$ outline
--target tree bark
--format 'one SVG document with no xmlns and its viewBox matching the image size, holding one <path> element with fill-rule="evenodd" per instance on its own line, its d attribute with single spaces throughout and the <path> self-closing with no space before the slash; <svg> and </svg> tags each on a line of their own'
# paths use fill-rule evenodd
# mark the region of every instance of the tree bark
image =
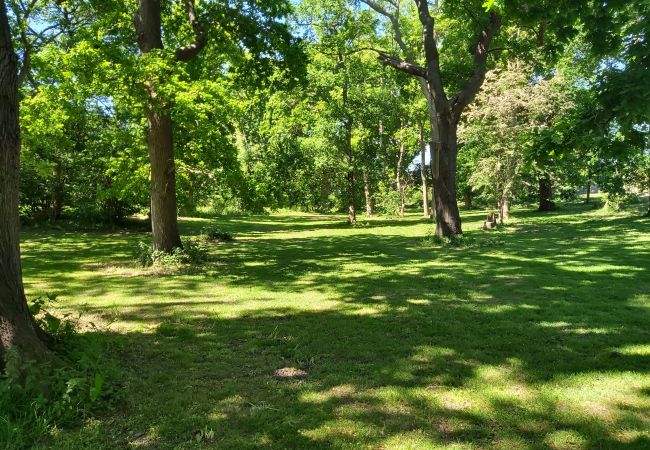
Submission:
<svg viewBox="0 0 650 450">
<path fill-rule="evenodd" d="M 60 159 L 57 159 L 54 166 L 52 174 L 53 179 L 52 182 L 52 186 L 50 208 L 50 220 L 54 221 L 58 220 L 61 214 L 63 206 L 64 191 L 63 172 L 62 163 Z"/>
<path fill-rule="evenodd" d="M 469 209 L 468 210 L 472 208 L 473 195 L 472 188 L 468 186 L 469 187 L 466 187 L 463 193 L 465 209 Z"/>
<path fill-rule="evenodd" d="M 399 151 L 396 167 L 396 173 L 395 177 L 396 181 L 396 188 L 398 193 L 400 204 L 398 210 L 398 214 L 403 217 L 404 215 L 405 204 L 404 185 L 402 179 L 402 166 L 405 149 L 405 146 L 403 142 L 400 142 Z"/>
<path fill-rule="evenodd" d="M 145 87 L 148 95 L 146 110 L 148 125 L 147 139 L 151 168 L 151 219 L 154 251 L 170 252 L 175 248 L 182 246 L 178 229 L 175 166 L 172 124 L 170 106 L 159 98 L 153 83 L 147 82 Z M 161 0 L 140 0 L 134 19 L 137 41 L 141 53 L 145 54 L 155 49 L 163 49 L 161 22 Z M 188 45 L 176 48 L 175 57 L 177 61 L 190 61 L 200 52 L 207 42 L 196 13 L 193 0 L 184 0 L 187 16 L 196 40 Z"/>
<path fill-rule="evenodd" d="M 156 90 L 151 82 L 146 82 L 147 98 L 146 111 L 148 127 L 147 134 L 147 142 L 151 168 L 151 214 L 153 245 L 153 251 L 159 251 L 170 252 L 175 248 L 182 246 L 178 229 L 177 216 L 177 207 L 172 123 L 169 106 L 159 100 Z M 140 0 L 139 6 L 135 16 L 134 23 L 137 35 L 138 46 L 143 55 L 155 49 L 162 49 L 161 12 L 160 0 Z"/>
<path fill-rule="evenodd" d="M 353 164 L 352 141 L 352 118 L 348 111 L 348 80 L 347 69 L 342 52 L 339 51 L 338 58 L 339 66 L 345 71 L 342 89 L 342 103 L 344 126 L 344 140 L 343 144 L 347 165 L 347 176 L 348 218 L 348 223 L 353 225 L 356 221 L 356 200 L 355 202 L 356 193 L 355 178 Z"/>
<path fill-rule="evenodd" d="M 367 217 L 371 217 L 373 214 L 373 210 L 372 197 L 370 191 L 370 186 L 369 179 L 368 170 L 364 168 L 363 171 L 364 193 L 365 197 L 366 215 Z"/>
<path fill-rule="evenodd" d="M 435 164 L 436 168 L 436 176 L 433 181 L 434 197 L 436 212 L 436 235 L 444 237 L 451 237 L 462 234 L 461 220 L 456 197 L 456 183 L 457 147 L 456 124 L 452 122 L 447 122 L 439 119 L 439 127 L 441 139 L 436 152 L 437 160 Z"/>
<path fill-rule="evenodd" d="M 42 361 L 51 359 L 51 355 L 41 337 L 41 333 L 29 311 L 26 301 L 22 279 L 19 242 L 19 217 L 18 213 L 19 197 L 20 135 L 18 117 L 17 57 L 13 50 L 5 2 L 0 0 L 0 368 L 4 367 L 4 355 L 11 349 L 16 349 L 21 359 Z"/>
<path fill-rule="evenodd" d="M 498 221 L 500 225 L 501 225 L 510 218 L 510 208 L 509 201 L 506 197 L 501 197 L 498 202 Z"/>
<path fill-rule="evenodd" d="M 591 183 L 589 182 L 587 183 L 586 192 L 586 196 L 585 203 L 587 203 L 587 205 L 590 201 L 590 197 Z"/>
<path fill-rule="evenodd" d="M 419 135 L 420 157 L 420 172 L 422 185 L 423 207 L 423 217 L 430 217 L 429 206 L 429 199 L 427 181 L 426 168 L 425 147 L 424 128 L 421 120 L 419 123 Z"/>
<path fill-rule="evenodd" d="M 550 178 L 548 176 L 544 176 L 539 179 L 539 211 L 549 211 L 554 209 L 555 203 L 551 200 L 552 194 L 552 186 Z"/>
</svg>

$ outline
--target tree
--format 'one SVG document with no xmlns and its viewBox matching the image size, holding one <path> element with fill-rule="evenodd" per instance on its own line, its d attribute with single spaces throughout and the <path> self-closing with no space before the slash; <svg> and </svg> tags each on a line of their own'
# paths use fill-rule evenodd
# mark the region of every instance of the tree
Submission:
<svg viewBox="0 0 650 450">
<path fill-rule="evenodd" d="M 428 105 L 431 136 L 433 188 L 436 222 L 436 235 L 450 237 L 462 234 L 461 221 L 456 199 L 456 169 L 458 149 L 457 136 L 457 125 L 463 111 L 473 99 L 482 84 L 487 68 L 488 52 L 492 41 L 501 26 L 501 15 L 492 9 L 487 15 L 487 20 L 482 22 L 473 50 L 473 72 L 460 92 L 451 98 L 447 97 L 441 74 L 440 58 L 435 30 L 435 19 L 431 14 L 427 0 L 415 0 L 418 18 L 422 27 L 422 41 L 425 65 L 421 66 L 414 62 L 412 52 L 404 45 L 399 20 L 399 2 L 392 4 L 397 6 L 392 14 L 381 5 L 372 1 L 364 2 L 390 20 L 395 39 L 403 52 L 409 59 L 401 59 L 386 52 L 379 52 L 379 59 L 383 64 L 417 77 L 421 86 Z"/>
<path fill-rule="evenodd" d="M 171 252 L 174 248 L 182 247 L 177 222 L 176 180 L 172 123 L 170 105 L 161 100 L 156 80 L 150 79 L 144 83 L 147 94 L 146 112 L 148 125 L 147 139 L 151 168 L 151 219 L 154 251 Z M 140 0 L 134 20 L 138 46 L 143 55 L 163 48 L 161 14 L 161 0 Z M 194 33 L 195 41 L 188 45 L 179 47 L 175 50 L 174 57 L 177 62 L 187 62 L 197 56 L 207 42 L 207 37 L 204 33 L 196 12 L 193 0 L 184 0 L 189 22 Z"/>
<path fill-rule="evenodd" d="M 5 353 L 13 348 L 17 349 L 21 356 L 25 359 L 45 360 L 51 357 L 42 338 L 41 333 L 29 311 L 24 292 L 20 259 L 18 201 L 20 150 L 20 135 L 18 109 L 18 93 L 17 60 L 13 48 L 5 1 L 0 0 L 0 357 L 4 358 Z M 0 367 L 5 363 L 1 360 Z"/>
<path fill-rule="evenodd" d="M 546 79 L 521 61 L 512 61 L 501 67 L 488 72 L 484 85 L 476 100 L 469 108 L 459 128 L 459 139 L 472 162 L 469 187 L 481 189 L 492 197 L 498 209 L 500 223 L 508 219 L 510 206 L 515 197 L 515 193 L 523 189 L 526 176 L 532 177 L 539 188 L 540 211 L 552 208 L 551 196 L 552 180 L 557 174 L 559 166 L 568 161 L 572 148 L 565 138 L 572 123 L 570 119 L 575 106 L 572 99 L 570 83 L 559 70 Z M 461 159 L 464 165 L 467 155 Z"/>
</svg>

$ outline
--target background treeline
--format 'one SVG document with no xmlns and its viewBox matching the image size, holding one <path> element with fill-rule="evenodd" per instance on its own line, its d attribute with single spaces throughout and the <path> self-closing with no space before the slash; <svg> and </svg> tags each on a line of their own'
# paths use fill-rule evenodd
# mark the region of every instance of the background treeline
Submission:
<svg viewBox="0 0 650 450">
<path fill-rule="evenodd" d="M 156 72 L 159 94 L 172 108 L 178 206 L 182 214 L 256 212 L 280 207 L 325 212 L 400 214 L 406 205 L 422 205 L 423 195 L 430 202 L 431 176 L 427 106 L 413 77 L 378 63 L 377 50 L 401 53 L 389 20 L 372 7 L 397 7 L 402 41 L 414 55 L 421 54 L 421 31 L 413 2 L 347 2 L 335 0 L 304 0 L 295 7 L 275 2 L 256 2 L 271 17 L 265 37 L 258 36 L 265 23 L 256 14 L 231 17 L 219 24 L 214 2 L 198 2 L 198 11 L 210 19 L 211 36 L 204 50 L 188 64 L 175 63 L 162 49 L 139 57 L 132 19 L 137 2 L 11 0 L 9 15 L 20 60 L 22 155 L 20 201 L 23 221 L 70 219 L 114 223 L 133 213 L 148 213 L 150 202 L 150 164 L 147 152 L 143 82 Z M 650 99 L 647 41 L 650 6 L 640 0 L 620 7 L 614 34 L 608 32 L 607 52 L 599 51 L 587 30 L 573 34 L 561 45 L 542 31 L 510 23 L 502 27 L 499 42 L 492 45 L 487 76 L 478 96 L 460 120 L 457 195 L 461 205 L 499 207 L 506 218 L 509 205 L 534 202 L 549 210 L 557 199 L 572 197 L 596 184 L 615 206 L 649 189 L 648 123 Z M 441 74 L 451 88 L 470 73 L 472 60 L 459 36 L 471 34 L 471 22 L 445 1 L 434 8 L 442 55 Z M 163 2 L 163 27 L 172 30 L 164 39 L 180 40 L 190 34 L 182 2 Z"/>
</svg>

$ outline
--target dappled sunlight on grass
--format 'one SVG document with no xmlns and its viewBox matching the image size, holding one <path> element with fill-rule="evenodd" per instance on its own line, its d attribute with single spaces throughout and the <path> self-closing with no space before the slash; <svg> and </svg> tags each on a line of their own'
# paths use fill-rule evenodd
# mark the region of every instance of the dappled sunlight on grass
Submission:
<svg viewBox="0 0 650 450">
<path fill-rule="evenodd" d="M 48 291 L 60 293 L 63 311 L 83 312 L 85 321 L 96 321 L 99 328 L 87 332 L 113 350 L 125 373 L 119 389 L 123 399 L 117 409 L 77 429 L 60 431 L 44 447 L 141 448 L 459 448 L 650 448 L 650 426 L 650 225 L 647 219 L 601 215 L 599 211 L 576 208 L 544 215 L 520 209 L 509 226 L 490 234 L 478 231 L 485 212 L 472 212 L 463 219 L 468 243 L 465 247 L 436 246 L 422 241 L 433 225 L 416 215 L 400 219 L 372 218 L 355 227 L 345 226 L 343 217 L 298 214 L 208 219 L 184 218 L 180 224 L 185 235 L 198 235 L 203 227 L 215 226 L 236 236 L 235 242 L 210 246 L 211 260 L 202 265 L 165 271 L 140 270 L 133 263 L 138 241 L 149 239 L 145 232 L 75 233 L 39 230 L 23 232 L 25 285 L 30 298 Z M 299 368 L 308 374 L 304 378 L 280 379 L 273 374 L 279 368 Z M 198 443 L 192 439 L 200 429 L 214 430 L 214 440 Z"/>
</svg>

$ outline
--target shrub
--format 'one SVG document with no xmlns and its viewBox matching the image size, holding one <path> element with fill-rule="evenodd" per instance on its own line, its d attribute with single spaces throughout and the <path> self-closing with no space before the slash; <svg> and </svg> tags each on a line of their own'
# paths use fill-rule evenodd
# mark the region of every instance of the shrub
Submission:
<svg viewBox="0 0 650 450">
<path fill-rule="evenodd" d="M 145 242 L 139 242 L 138 246 L 137 261 L 141 267 L 158 266 L 174 266 L 186 264 L 199 264 L 208 261 L 209 257 L 207 247 L 201 243 L 187 240 L 182 248 L 178 247 L 171 252 L 153 251 L 151 245 Z"/>
<path fill-rule="evenodd" d="M 495 235 L 476 237 L 464 235 L 456 236 L 450 238 L 446 237 L 442 237 L 435 234 L 435 230 L 432 230 L 422 241 L 421 245 L 424 247 L 457 247 L 468 248 L 475 247 L 477 248 L 499 246 L 505 244 L 505 240 Z"/>
<path fill-rule="evenodd" d="M 0 375 L 0 440 L 6 448 L 28 448 L 55 428 L 72 424 L 106 406 L 113 392 L 106 381 L 111 372 L 103 357 L 101 347 L 93 340 L 75 333 L 76 325 L 66 316 L 60 318 L 45 310 L 45 306 L 56 301 L 56 295 L 48 294 L 46 297 L 38 297 L 30 303 L 30 310 L 35 312 L 36 320 L 46 333 L 60 362 L 56 364 L 40 364 L 22 361 L 15 351 L 9 351 L 5 356 L 5 369 Z"/>
<path fill-rule="evenodd" d="M 209 242 L 230 242 L 234 241 L 234 237 L 229 233 L 220 229 L 216 229 L 204 228 L 201 233 L 205 240 Z"/>
</svg>

